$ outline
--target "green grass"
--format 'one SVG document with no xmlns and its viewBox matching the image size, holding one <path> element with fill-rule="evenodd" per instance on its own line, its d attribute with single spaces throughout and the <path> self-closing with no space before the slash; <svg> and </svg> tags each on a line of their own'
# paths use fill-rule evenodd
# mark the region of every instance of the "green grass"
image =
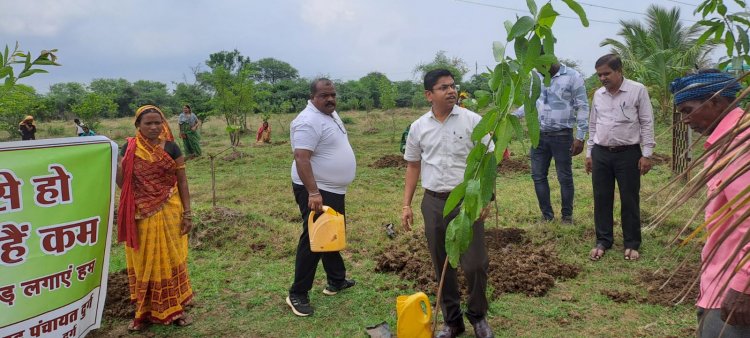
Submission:
<svg viewBox="0 0 750 338">
<path fill-rule="evenodd" d="M 293 315 L 284 301 L 293 277 L 295 247 L 300 231 L 299 213 L 291 192 L 290 169 L 292 159 L 287 126 L 295 115 L 273 115 L 270 120 L 273 145 L 254 147 L 254 133 L 244 136 L 240 150 L 245 156 L 231 161 L 222 160 L 228 151 L 216 157 L 216 194 L 218 206 L 235 210 L 244 215 L 240 221 L 229 223 L 196 223 L 197 232 L 208 226 L 221 227 L 223 246 L 191 251 L 189 267 L 197 304 L 192 310 L 194 324 L 188 328 L 154 326 L 148 330 L 157 336 L 330 337 L 365 337 L 364 328 L 385 321 L 396 331 L 395 301 L 397 296 L 418 291 L 394 275 L 374 272 L 376 257 L 394 242 L 387 239 L 382 224 L 399 223 L 404 175 L 402 168 L 373 169 L 369 165 L 384 155 L 398 154 L 398 141 L 405 126 L 424 112 L 403 109 L 395 111 L 396 130 L 391 130 L 391 114 L 382 112 L 344 112 L 350 139 L 357 158 L 357 177 L 347 193 L 348 249 L 343 253 L 350 277 L 357 279 L 357 287 L 331 298 L 322 294 L 325 280 L 323 268 L 319 267 L 311 298 L 316 313 L 310 318 L 300 318 Z M 553 243 L 562 260 L 583 267 L 578 278 L 558 282 L 546 296 L 537 298 L 516 294 L 506 294 L 491 300 L 488 318 L 498 337 L 591 337 L 628 336 L 657 337 L 689 335 L 696 322 L 692 303 L 669 307 L 635 303 L 616 303 L 599 292 L 603 290 L 629 291 L 642 296 L 647 293 L 636 281 L 639 271 L 674 266 L 681 257 L 697 258 L 696 250 L 655 258 L 670 251 L 665 246 L 681 225 L 680 220 L 696 205 L 689 205 L 663 227 L 643 232 L 642 260 L 628 263 L 622 259 L 622 237 L 617 220 L 615 227 L 615 245 L 600 262 L 589 262 L 587 255 L 594 242 L 591 179 L 583 171 L 583 155 L 574 159 L 576 225 L 568 228 L 557 223 L 541 224 L 532 182 L 527 173 L 497 177 L 498 213 L 487 221 L 487 227 L 523 227 L 534 244 Z M 209 155 L 225 150 L 229 142 L 221 119 L 210 119 L 201 129 L 204 157 L 189 162 L 187 167 L 193 207 L 199 217 L 205 217 L 212 207 L 211 178 Z M 654 215 L 665 195 L 646 200 L 670 179 L 669 166 L 661 165 L 644 177 L 642 187 L 642 208 L 644 215 Z M 97 133 L 112 137 L 119 145 L 133 132 L 132 119 L 104 120 Z M 39 124 L 38 138 L 58 134 L 61 127 L 71 133 L 70 123 L 52 122 Z M 106 317 L 102 332 L 111 335 L 123 334 L 127 320 Z M 123 247 L 117 243 L 112 250 L 111 271 L 118 271 L 125 266 Z M 670 154 L 669 134 L 659 130 L 657 153 Z M 559 211 L 559 187 L 551 167 L 550 176 L 553 203 Z M 515 141 L 510 147 L 515 156 L 526 154 L 529 144 Z M 252 132 L 262 120 L 258 115 L 251 118 L 248 125 Z M 416 214 L 416 231 L 421 233 L 422 217 Z M 421 195 L 418 191 L 413 205 L 420 203 Z M 260 244 L 265 246 L 259 250 L 251 248 Z"/>
</svg>

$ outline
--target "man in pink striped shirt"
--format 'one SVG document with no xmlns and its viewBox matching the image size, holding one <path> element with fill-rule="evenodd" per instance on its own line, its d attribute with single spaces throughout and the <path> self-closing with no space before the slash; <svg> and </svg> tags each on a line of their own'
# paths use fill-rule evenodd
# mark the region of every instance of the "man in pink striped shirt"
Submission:
<svg viewBox="0 0 750 338">
<path fill-rule="evenodd" d="M 721 209 L 750 185 L 750 171 L 731 179 L 750 164 L 750 153 L 729 150 L 725 153 L 713 154 L 706 160 L 705 167 L 710 167 L 720 161 L 738 157 L 713 177 L 707 184 L 707 196 L 713 196 L 705 210 L 705 217 L 720 216 L 708 226 L 709 235 L 702 252 L 702 266 L 700 280 L 700 295 L 697 302 L 699 323 L 698 333 L 700 337 L 750 337 L 750 266 L 741 262 L 750 249 L 750 244 L 744 238 L 750 229 L 750 219 L 737 222 L 749 207 Z M 742 108 L 735 107 L 723 118 L 722 113 L 731 108 L 737 93 L 741 88 L 733 76 L 713 70 L 708 70 L 677 79 L 670 84 L 676 107 L 683 117 L 683 122 L 699 133 L 710 135 L 704 146 L 707 150 L 722 137 L 733 130 L 741 120 L 747 122 L 749 117 Z M 746 138 L 750 131 L 745 131 L 734 138 L 734 142 L 748 142 Z"/>
</svg>

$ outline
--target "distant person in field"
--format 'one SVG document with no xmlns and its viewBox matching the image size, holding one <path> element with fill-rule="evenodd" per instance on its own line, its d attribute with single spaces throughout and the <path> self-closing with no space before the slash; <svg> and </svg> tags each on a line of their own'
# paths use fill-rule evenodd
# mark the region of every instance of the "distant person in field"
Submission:
<svg viewBox="0 0 750 338">
<path fill-rule="evenodd" d="M 640 258 L 641 233 L 640 194 L 641 176 L 649 172 L 652 167 L 651 157 L 655 146 L 653 110 L 647 89 L 643 84 L 624 78 L 622 70 L 622 61 L 617 54 L 608 54 L 599 58 L 595 64 L 596 73 L 602 85 L 593 95 L 589 119 L 589 135 L 585 165 L 586 173 L 592 173 L 592 181 L 594 197 L 594 219 L 596 234 L 596 243 L 588 257 L 593 261 L 599 261 L 612 246 L 614 241 L 613 232 L 614 190 L 616 181 L 619 189 L 621 208 L 621 220 L 625 260 L 636 260 Z"/>
<path fill-rule="evenodd" d="M 708 237 L 702 251 L 702 266 L 700 278 L 700 294 L 697 302 L 700 337 L 750 337 L 750 266 L 742 260 L 750 249 L 746 236 L 750 233 L 750 221 L 746 214 L 750 208 L 746 206 L 732 210 L 722 210 L 732 199 L 741 198 L 743 190 L 750 186 L 750 172 L 742 172 L 750 164 L 750 153 L 739 154 L 735 152 L 715 153 L 706 160 L 704 167 L 708 168 L 738 156 L 734 162 L 715 175 L 707 184 L 707 196 L 712 197 L 705 210 L 705 218 L 723 216 L 707 225 Z M 741 88 L 732 75 L 714 70 L 707 70 L 700 73 L 675 79 L 670 86 L 677 111 L 682 115 L 682 120 L 696 132 L 709 135 L 703 147 L 707 149 L 731 132 L 740 123 L 748 123 L 750 116 L 733 102 Z M 749 145 L 750 129 L 733 136 L 733 145 L 743 142 Z M 734 225 L 744 214 L 745 220 Z M 720 91 L 719 95 L 711 97 Z"/>
<path fill-rule="evenodd" d="M 185 159 L 174 140 L 165 116 L 157 106 L 147 105 L 136 110 L 135 121 L 136 135 L 127 139 L 125 145 L 121 148 L 117 174 L 117 183 L 121 190 L 118 211 L 118 240 L 125 243 L 126 264 L 130 289 L 130 299 L 135 305 L 135 316 L 128 329 L 132 331 L 142 331 L 151 323 L 185 326 L 192 322 L 184 307 L 192 301 L 193 295 L 187 266 L 188 246 L 188 234 L 192 227 L 192 217 L 189 188 L 185 170 Z"/>
<path fill-rule="evenodd" d="M 97 134 L 92 130 L 85 124 L 81 124 L 82 129 L 82 133 L 78 136 L 94 136 Z"/>
<path fill-rule="evenodd" d="M 27 115 L 19 124 L 19 132 L 21 135 L 22 140 L 35 140 L 36 127 L 33 116 Z"/>
<path fill-rule="evenodd" d="M 340 252 L 311 252 L 308 229 L 308 217 L 311 212 L 322 212 L 323 204 L 345 215 L 345 200 L 347 188 L 355 178 L 356 168 L 356 160 L 343 122 L 336 111 L 336 90 L 332 81 L 325 78 L 320 78 L 313 81 L 310 87 L 311 95 L 307 105 L 290 124 L 290 139 L 294 157 L 291 170 L 293 193 L 302 217 L 302 233 L 299 239 L 296 255 L 294 281 L 285 300 L 296 316 L 308 316 L 313 314 L 313 308 L 310 303 L 309 292 L 312 288 L 318 263 L 321 259 L 327 276 L 327 284 L 322 294 L 332 296 L 355 285 L 355 280 L 346 279 L 346 269 Z"/>
<path fill-rule="evenodd" d="M 556 63 L 551 66 L 549 73 L 551 80 L 549 88 L 542 82 L 540 95 L 536 103 L 540 128 L 539 145 L 530 149 L 531 172 L 539 207 L 544 221 L 553 221 L 555 214 L 551 203 L 548 176 L 551 160 L 554 159 L 561 195 L 561 223 L 573 224 L 574 186 L 572 167 L 572 157 L 581 153 L 584 148 L 584 142 L 588 128 L 589 103 L 583 77 L 578 71 L 564 64 Z M 513 114 L 520 118 L 524 116 L 524 106 Z M 541 74 L 534 72 L 540 78 L 544 78 Z"/>
<path fill-rule="evenodd" d="M 259 128 L 257 132 L 256 139 L 256 143 L 261 144 L 267 143 L 271 143 L 271 128 L 268 122 L 264 120 L 262 124 Z"/>
<path fill-rule="evenodd" d="M 178 117 L 178 122 L 180 129 L 180 136 L 183 140 L 185 150 L 187 159 L 193 158 L 201 155 L 200 140 L 200 136 L 197 131 L 200 126 L 200 121 L 192 111 L 190 106 L 186 104 L 183 106 L 183 110 Z"/>
<path fill-rule="evenodd" d="M 457 105 L 458 95 L 454 78 L 450 71 L 443 69 L 428 71 L 424 78 L 425 97 L 431 104 L 431 110 L 412 123 L 407 138 L 404 157 L 407 163 L 401 221 L 406 230 L 410 232 L 413 221 L 412 201 L 420 176 L 424 193 L 421 204 L 421 210 L 424 220 L 424 228 L 436 278 L 440 278 L 447 255 L 445 245 L 447 225 L 460 213 L 457 206 L 447 217 L 443 217 L 443 210 L 450 192 L 463 181 L 467 156 L 476 144 L 471 139 L 472 131 L 481 119 L 480 115 Z M 466 278 L 468 289 L 468 301 L 466 315 L 473 326 L 476 337 L 493 337 L 493 333 L 487 321 L 488 302 L 486 297 L 487 277 L 489 262 L 484 235 L 484 221 L 490 209 L 484 208 L 480 217 L 473 225 L 473 236 L 468 249 L 460 258 L 460 264 Z M 444 324 L 436 338 L 456 337 L 466 331 L 461 308 L 461 298 L 456 269 L 449 265 L 445 275 L 441 303 Z M 488 136 L 481 141 L 486 144 L 489 140 Z M 490 143 L 490 151 L 495 148 Z"/>
<path fill-rule="evenodd" d="M 76 130 L 76 135 L 79 136 L 83 136 L 84 131 L 80 119 L 76 118 L 75 117 L 74 122 Z"/>
</svg>

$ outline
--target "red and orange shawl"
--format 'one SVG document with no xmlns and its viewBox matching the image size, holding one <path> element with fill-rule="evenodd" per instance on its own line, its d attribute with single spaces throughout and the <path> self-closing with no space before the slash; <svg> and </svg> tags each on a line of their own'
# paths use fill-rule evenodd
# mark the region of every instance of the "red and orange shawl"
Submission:
<svg viewBox="0 0 750 338">
<path fill-rule="evenodd" d="M 176 171 L 184 166 L 178 167 L 175 161 L 166 153 L 162 147 L 151 145 L 138 130 L 135 137 L 127 138 L 127 147 L 122 161 L 123 181 L 118 212 L 118 241 L 125 241 L 127 246 L 137 250 L 139 247 L 136 220 L 146 218 L 158 212 L 166 200 L 170 197 L 177 182 Z M 135 115 L 136 121 L 143 113 L 155 111 L 162 115 L 163 129 L 158 139 L 165 141 L 175 141 L 164 114 L 158 107 L 151 105 L 144 105 L 137 110 Z"/>
</svg>

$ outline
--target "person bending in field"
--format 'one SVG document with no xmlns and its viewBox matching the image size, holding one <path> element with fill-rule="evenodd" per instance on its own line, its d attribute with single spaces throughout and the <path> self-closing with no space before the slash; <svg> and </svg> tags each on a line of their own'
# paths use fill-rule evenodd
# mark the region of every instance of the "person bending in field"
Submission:
<svg viewBox="0 0 750 338">
<path fill-rule="evenodd" d="M 750 265 L 740 262 L 750 251 L 750 245 L 744 237 L 750 232 L 750 218 L 735 224 L 748 210 L 748 206 L 726 210 L 721 208 L 740 195 L 742 191 L 750 185 L 750 172 L 740 173 L 750 165 L 750 153 L 738 154 L 733 151 L 726 153 L 713 153 L 704 164 L 707 169 L 717 163 L 730 160 L 734 161 L 713 177 L 707 184 L 707 193 L 709 197 L 713 196 L 705 210 L 705 218 L 721 216 L 707 226 L 709 234 L 702 252 L 702 265 L 700 277 L 700 293 L 697 303 L 699 323 L 698 332 L 700 337 L 750 337 Z M 708 70 L 673 80 L 670 88 L 674 95 L 674 103 L 684 122 L 697 132 L 708 135 L 704 148 L 710 147 L 740 124 L 750 124 L 750 117 L 743 109 L 732 104 L 740 87 L 733 76 L 714 70 Z M 732 143 L 742 142 L 749 143 L 750 129 L 734 136 Z"/>
</svg>

